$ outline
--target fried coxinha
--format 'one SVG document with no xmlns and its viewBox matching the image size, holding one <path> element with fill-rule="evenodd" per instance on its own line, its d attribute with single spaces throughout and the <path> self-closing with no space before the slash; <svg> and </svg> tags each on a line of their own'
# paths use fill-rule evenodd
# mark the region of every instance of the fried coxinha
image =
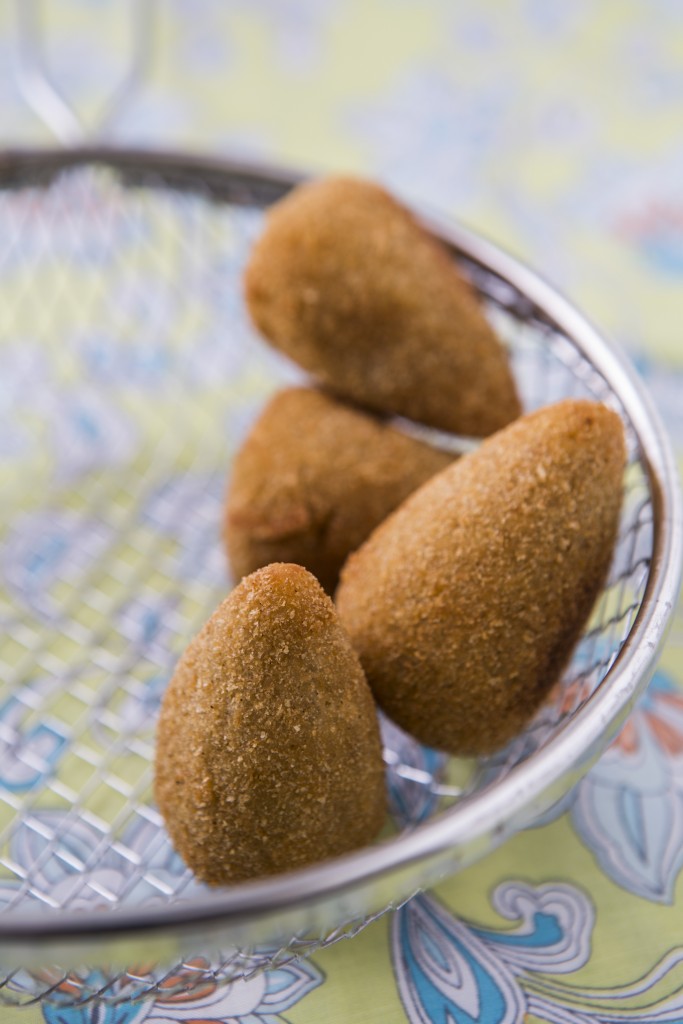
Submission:
<svg viewBox="0 0 683 1024">
<path fill-rule="evenodd" d="M 503 745 L 525 726 L 559 676 L 577 640 L 605 578 L 612 555 L 621 504 L 625 451 L 623 426 L 618 415 L 599 403 L 568 399 L 521 418 L 424 484 L 378 527 L 344 567 L 336 599 L 341 620 L 348 631 L 378 703 L 390 717 L 424 743 L 460 755 L 488 754 Z"/>
<path fill-rule="evenodd" d="M 521 410 L 505 350 L 489 324 L 471 286 L 459 272 L 448 250 L 419 224 L 413 215 L 377 184 L 353 178 L 328 178 L 301 185 L 269 210 L 264 232 L 252 248 L 245 275 L 246 301 L 253 320 L 263 336 L 337 394 L 378 411 L 400 415 L 442 430 L 483 437 L 511 422 Z"/>
<path fill-rule="evenodd" d="M 155 794 L 174 846 L 199 878 L 211 884 L 225 884 L 293 869 L 347 852 L 371 841 L 385 820 L 384 766 L 374 703 L 358 659 L 339 621 L 333 604 L 310 573 L 298 565 L 273 564 L 245 578 L 223 602 L 185 652 L 164 697 L 157 735 Z"/>
<path fill-rule="evenodd" d="M 303 387 L 284 390 L 273 397 L 252 428 L 233 464 L 222 532 L 236 580 L 269 563 L 278 561 L 299 563 L 311 571 L 330 594 L 335 590 L 341 565 L 383 519 L 430 476 L 449 465 L 454 456 L 404 434 L 381 419 L 347 405 L 318 390 Z"/>
</svg>

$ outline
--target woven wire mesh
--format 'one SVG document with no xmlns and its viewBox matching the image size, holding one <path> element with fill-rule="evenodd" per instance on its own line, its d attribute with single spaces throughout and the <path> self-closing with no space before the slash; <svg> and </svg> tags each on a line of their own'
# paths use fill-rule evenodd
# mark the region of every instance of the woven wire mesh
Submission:
<svg viewBox="0 0 683 1024">
<path fill-rule="evenodd" d="M 190 900 L 202 889 L 174 853 L 150 794 L 155 711 L 178 656 L 230 586 L 219 538 L 223 494 L 232 456 L 267 395 L 300 375 L 258 340 L 247 321 L 239 287 L 245 256 L 262 223 L 263 189 L 242 183 L 238 202 L 216 202 L 214 188 L 177 189 L 167 182 L 122 183 L 112 170 L 89 166 L 0 192 L 0 480 L 5 511 L 0 536 L 0 904 L 8 916 L 41 907 L 46 914 Z M 390 804 L 397 833 L 498 782 L 519 762 L 534 755 L 593 693 L 617 656 L 643 598 L 653 546 L 653 502 L 641 453 L 620 401 L 587 358 L 514 288 L 480 266 L 463 262 L 511 354 L 526 409 L 571 395 L 603 400 L 624 415 L 629 451 L 620 533 L 609 578 L 564 679 L 529 728 L 501 753 L 481 761 L 455 761 L 421 747 L 389 723 L 383 723 Z M 358 931 L 378 914 L 351 916 L 330 934 L 292 936 L 276 946 L 199 954 L 171 968 L 140 965 L 109 975 L 101 970 L 52 968 L 8 973 L 0 989 L 9 1002 L 29 1002 L 39 998 L 72 1005 L 162 997 L 239 977 L 291 960 Z"/>
</svg>

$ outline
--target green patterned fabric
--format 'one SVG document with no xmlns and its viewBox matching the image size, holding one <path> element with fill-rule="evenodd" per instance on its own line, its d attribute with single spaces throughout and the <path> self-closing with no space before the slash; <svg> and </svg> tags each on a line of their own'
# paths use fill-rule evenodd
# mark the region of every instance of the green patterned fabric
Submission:
<svg viewBox="0 0 683 1024">
<path fill-rule="evenodd" d="M 220 0 L 167 1 L 157 7 L 152 62 L 137 93 L 108 131 L 112 141 L 255 157 L 318 171 L 351 170 L 379 178 L 408 198 L 458 217 L 527 260 L 626 348 L 653 395 L 681 457 L 683 444 L 683 7 L 674 0 L 517 0 L 462 3 L 449 0 Z M 612 748 L 547 820 L 517 836 L 491 856 L 357 935 L 302 962 L 229 987 L 131 1006 L 70 1008 L 44 1004 L 0 1011 L 3 1024 L 131 1024 L 144 1021 L 319 1024 L 408 1021 L 412 1024 L 499 1024 L 524 1020 L 568 1024 L 683 1021 L 683 614 L 679 610 L 652 685 Z M 126 7 L 101 0 L 62 0 L 44 5 L 49 66 L 61 89 L 92 124 L 125 68 L 130 42 Z M 15 8 L 0 6 L 1 127 L 5 144 L 47 144 L 50 135 L 23 103 L 17 86 Z M 11 481 L 6 477 L 5 506 L 11 509 Z"/>
</svg>

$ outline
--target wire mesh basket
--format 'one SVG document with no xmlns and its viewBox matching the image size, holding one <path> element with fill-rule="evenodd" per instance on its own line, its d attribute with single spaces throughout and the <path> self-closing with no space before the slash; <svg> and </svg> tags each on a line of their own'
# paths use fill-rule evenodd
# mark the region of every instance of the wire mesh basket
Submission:
<svg viewBox="0 0 683 1024">
<path fill-rule="evenodd" d="M 679 497 L 669 447 L 647 397 L 625 364 L 571 307 L 529 270 L 466 230 L 425 218 L 473 282 L 510 354 L 526 409 L 573 395 L 607 401 L 625 420 L 629 457 L 619 537 L 609 578 L 563 679 L 528 729 L 498 755 L 477 761 L 456 760 L 422 747 L 387 721 L 382 721 L 392 833 L 368 849 L 285 876 L 214 891 L 197 883 L 172 849 L 150 793 L 155 711 L 180 652 L 231 586 L 218 536 L 223 498 L 232 455 L 269 394 L 301 375 L 258 340 L 247 321 L 239 287 L 246 253 L 262 225 L 263 209 L 296 183 L 291 175 L 186 157 L 99 149 L 0 155 L 0 480 L 4 511 L 0 531 L 0 991 L 6 1002 L 127 1002 L 242 977 L 326 946 L 493 848 L 556 802 L 604 749 L 649 679 L 677 593 L 681 553 Z"/>
</svg>

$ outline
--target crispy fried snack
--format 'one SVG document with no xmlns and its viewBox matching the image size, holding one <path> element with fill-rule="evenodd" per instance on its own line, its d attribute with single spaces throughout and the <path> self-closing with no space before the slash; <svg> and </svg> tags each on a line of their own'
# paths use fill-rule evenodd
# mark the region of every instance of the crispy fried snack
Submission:
<svg viewBox="0 0 683 1024">
<path fill-rule="evenodd" d="M 344 560 L 396 506 L 421 484 L 452 461 L 453 456 L 409 437 L 370 415 L 345 405 L 326 394 L 309 388 L 293 388 L 276 394 L 251 430 L 233 465 L 222 533 L 236 579 L 274 561 L 297 562 L 310 570 L 328 592 L 333 592 Z"/>
<path fill-rule="evenodd" d="M 338 855 L 369 842 L 381 827 L 385 813 L 384 773 L 379 732 L 373 700 L 358 660 L 338 620 L 333 604 L 312 576 L 298 565 L 271 565 L 244 579 L 221 605 L 187 649 L 164 696 L 157 736 L 155 795 L 175 848 L 200 879 L 215 885 L 273 874 Z"/>
<path fill-rule="evenodd" d="M 271 209 L 264 234 L 253 248 L 245 278 L 246 299 L 253 321 L 266 338 L 334 391 L 372 409 L 398 414 L 447 431 L 484 437 L 518 417 L 520 406 L 505 351 L 488 323 L 470 285 L 462 278 L 445 247 L 418 224 L 414 217 L 379 186 L 350 178 L 332 178 L 301 186 Z"/>
<path fill-rule="evenodd" d="M 337 600 L 340 618 L 350 634 L 378 703 L 398 724 L 425 743 L 461 755 L 487 754 L 504 744 L 527 723 L 562 670 L 590 612 L 608 569 L 618 524 L 625 456 L 622 423 L 617 415 L 598 403 L 570 399 L 522 418 L 425 484 L 374 532 L 343 569 Z"/>
</svg>

